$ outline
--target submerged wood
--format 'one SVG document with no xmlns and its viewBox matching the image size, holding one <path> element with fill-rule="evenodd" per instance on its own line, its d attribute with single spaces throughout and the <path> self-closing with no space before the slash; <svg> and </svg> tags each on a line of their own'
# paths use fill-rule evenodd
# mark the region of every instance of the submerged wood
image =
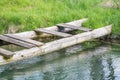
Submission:
<svg viewBox="0 0 120 80">
<path fill-rule="evenodd" d="M 7 58 L 9 58 L 14 55 L 14 53 L 10 51 L 0 48 L 0 54 Z"/>
<path fill-rule="evenodd" d="M 1 55 L 0 58 L 0 65 L 1 65 L 13 62 L 20 60 L 26 59 L 32 57 L 40 55 L 42 55 L 58 50 L 64 48 L 80 43 L 91 40 L 92 39 L 101 37 L 107 35 L 111 33 L 112 25 L 108 25 L 110 26 L 107 26 L 93 30 L 93 31 L 86 32 L 72 36 L 72 37 L 65 38 L 50 42 L 47 43 L 40 47 L 36 47 L 28 49 L 25 49 L 20 51 L 14 52 L 16 54 L 8 60 L 4 60 L 4 59 Z"/>
</svg>

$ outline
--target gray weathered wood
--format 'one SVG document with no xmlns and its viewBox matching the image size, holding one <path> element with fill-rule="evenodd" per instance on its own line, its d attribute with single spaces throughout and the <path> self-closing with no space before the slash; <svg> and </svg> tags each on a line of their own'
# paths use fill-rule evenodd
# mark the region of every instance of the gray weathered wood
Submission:
<svg viewBox="0 0 120 80">
<path fill-rule="evenodd" d="M 41 32 L 51 34 L 62 37 L 68 37 L 73 36 L 71 34 L 63 33 L 64 32 L 59 32 L 51 30 L 49 30 L 41 28 L 41 29 L 34 30 L 37 32 Z"/>
<path fill-rule="evenodd" d="M 63 38 L 55 41 L 49 42 L 44 45 L 40 47 L 35 47 L 28 49 L 23 50 L 15 52 L 15 53 L 12 58 L 9 59 L 9 63 L 14 62 L 20 60 L 21 60 L 32 57 L 40 55 L 43 55 L 57 50 L 65 48 L 69 46 L 70 46 L 80 43 L 96 38 L 97 38 L 107 35 L 111 33 L 112 26 L 110 25 L 105 27 L 99 28 L 89 32 L 85 32 L 80 34 L 75 35 L 71 37 Z M 0 65 L 7 64 L 7 61 L 5 60 L 0 56 Z"/>
<path fill-rule="evenodd" d="M 80 34 L 75 35 L 71 37 L 63 38 L 55 41 L 49 42 L 44 45 L 40 47 L 36 47 L 29 49 L 24 50 L 15 52 L 16 54 L 12 57 L 11 61 L 21 60 L 26 58 L 29 57 L 27 58 L 40 55 L 43 55 L 57 50 L 68 47 L 69 46 L 70 46 L 80 43 L 87 41 L 92 39 L 101 37 L 107 35 L 111 33 L 112 26 L 110 25 L 105 27 L 99 28 L 89 32 L 85 32 Z"/>
<path fill-rule="evenodd" d="M 27 48 L 31 48 L 36 46 L 32 44 L 31 44 L 18 40 L 12 38 L 2 35 L 0 35 L 0 40 L 1 40 L 14 44 Z"/>
<path fill-rule="evenodd" d="M 64 28 L 70 28 L 74 30 L 78 30 L 87 31 L 91 31 L 91 29 L 82 27 L 80 26 L 81 27 L 77 26 L 76 26 L 68 24 L 63 23 L 61 24 L 60 24 L 55 25 L 59 27 L 59 28 L 63 27 Z"/>
<path fill-rule="evenodd" d="M 31 39 L 25 38 L 11 34 L 5 34 L 5 36 L 15 39 L 25 42 L 38 46 L 42 46 L 44 44 L 42 42 L 36 41 Z"/>
<path fill-rule="evenodd" d="M 25 31 L 27 32 L 15 33 L 15 35 L 27 38 L 32 38 L 37 37 L 37 35 L 35 31 Z M 73 21 L 66 23 L 68 24 L 76 26 L 81 26 L 82 24 L 83 23 L 88 20 L 87 18 L 83 18 L 83 19 Z M 58 27 L 56 26 L 50 26 L 52 27 L 48 27 L 44 29 L 51 30 L 57 31 L 58 29 Z M 65 32 L 68 32 L 72 30 L 73 29 L 66 29 Z"/>
<path fill-rule="evenodd" d="M 0 48 L 0 55 L 5 56 L 3 57 L 9 58 L 13 56 L 14 54 L 14 52 L 9 51 L 2 48 Z"/>
</svg>

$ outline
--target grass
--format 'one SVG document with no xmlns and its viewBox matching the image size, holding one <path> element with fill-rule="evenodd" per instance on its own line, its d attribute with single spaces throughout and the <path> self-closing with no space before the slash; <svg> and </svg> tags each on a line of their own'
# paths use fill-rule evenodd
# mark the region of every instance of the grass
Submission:
<svg viewBox="0 0 120 80">
<path fill-rule="evenodd" d="M 8 33 L 10 27 L 14 25 L 15 25 L 14 28 L 18 28 L 17 32 L 31 30 L 41 27 L 45 27 L 54 25 L 60 23 L 67 22 L 83 18 L 89 18 L 89 20 L 85 23 L 84 24 L 85 27 L 89 27 L 93 29 L 96 28 L 111 24 L 113 24 L 113 34 L 119 34 L 120 32 L 120 11 L 119 9 L 105 8 L 104 8 L 99 5 L 102 1 L 103 0 L 0 0 L 0 33 Z"/>
</svg>

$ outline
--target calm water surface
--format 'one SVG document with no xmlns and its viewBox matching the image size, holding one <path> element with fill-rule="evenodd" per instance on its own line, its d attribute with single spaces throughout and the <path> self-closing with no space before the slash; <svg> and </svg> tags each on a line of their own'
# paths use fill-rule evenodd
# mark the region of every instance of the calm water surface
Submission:
<svg viewBox="0 0 120 80">
<path fill-rule="evenodd" d="M 101 45 L 91 49 L 86 49 L 82 51 L 80 50 L 82 49 L 81 45 L 77 45 L 55 52 L 54 52 L 50 54 L 33 58 L 28 60 L 26 60 L 3 66 L 0 66 L 0 80 L 120 80 L 120 46 L 111 45 L 113 46 L 107 45 Z"/>
</svg>

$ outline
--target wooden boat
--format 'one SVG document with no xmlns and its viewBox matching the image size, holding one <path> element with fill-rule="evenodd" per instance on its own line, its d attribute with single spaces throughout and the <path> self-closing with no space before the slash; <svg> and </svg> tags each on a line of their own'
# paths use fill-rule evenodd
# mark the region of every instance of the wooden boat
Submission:
<svg viewBox="0 0 120 80">
<path fill-rule="evenodd" d="M 29 31 L 20 33 L 12 34 L 8 34 L 0 35 L 0 40 L 7 42 L 27 48 L 19 51 L 13 52 L 6 50 L 2 48 L 0 48 L 0 54 L 1 52 L 0 59 L 0 65 L 2 65 L 10 63 L 21 60 L 29 58 L 40 55 L 43 55 L 57 50 L 71 46 L 77 44 L 97 38 L 107 35 L 111 33 L 112 25 L 110 25 L 93 30 L 83 27 L 82 28 L 82 23 L 88 19 L 80 19 L 82 20 L 78 20 L 67 23 L 58 24 L 55 26 L 50 27 L 46 28 L 43 28 L 37 29 L 33 31 Z M 46 43 L 40 42 L 33 40 L 32 39 L 32 38 L 37 37 L 39 33 L 42 35 L 47 36 L 45 35 L 50 34 L 55 35 L 61 37 L 60 39 L 56 40 Z M 75 34 L 75 35 L 67 33 L 75 30 L 80 30 L 84 31 L 83 33 Z"/>
</svg>

